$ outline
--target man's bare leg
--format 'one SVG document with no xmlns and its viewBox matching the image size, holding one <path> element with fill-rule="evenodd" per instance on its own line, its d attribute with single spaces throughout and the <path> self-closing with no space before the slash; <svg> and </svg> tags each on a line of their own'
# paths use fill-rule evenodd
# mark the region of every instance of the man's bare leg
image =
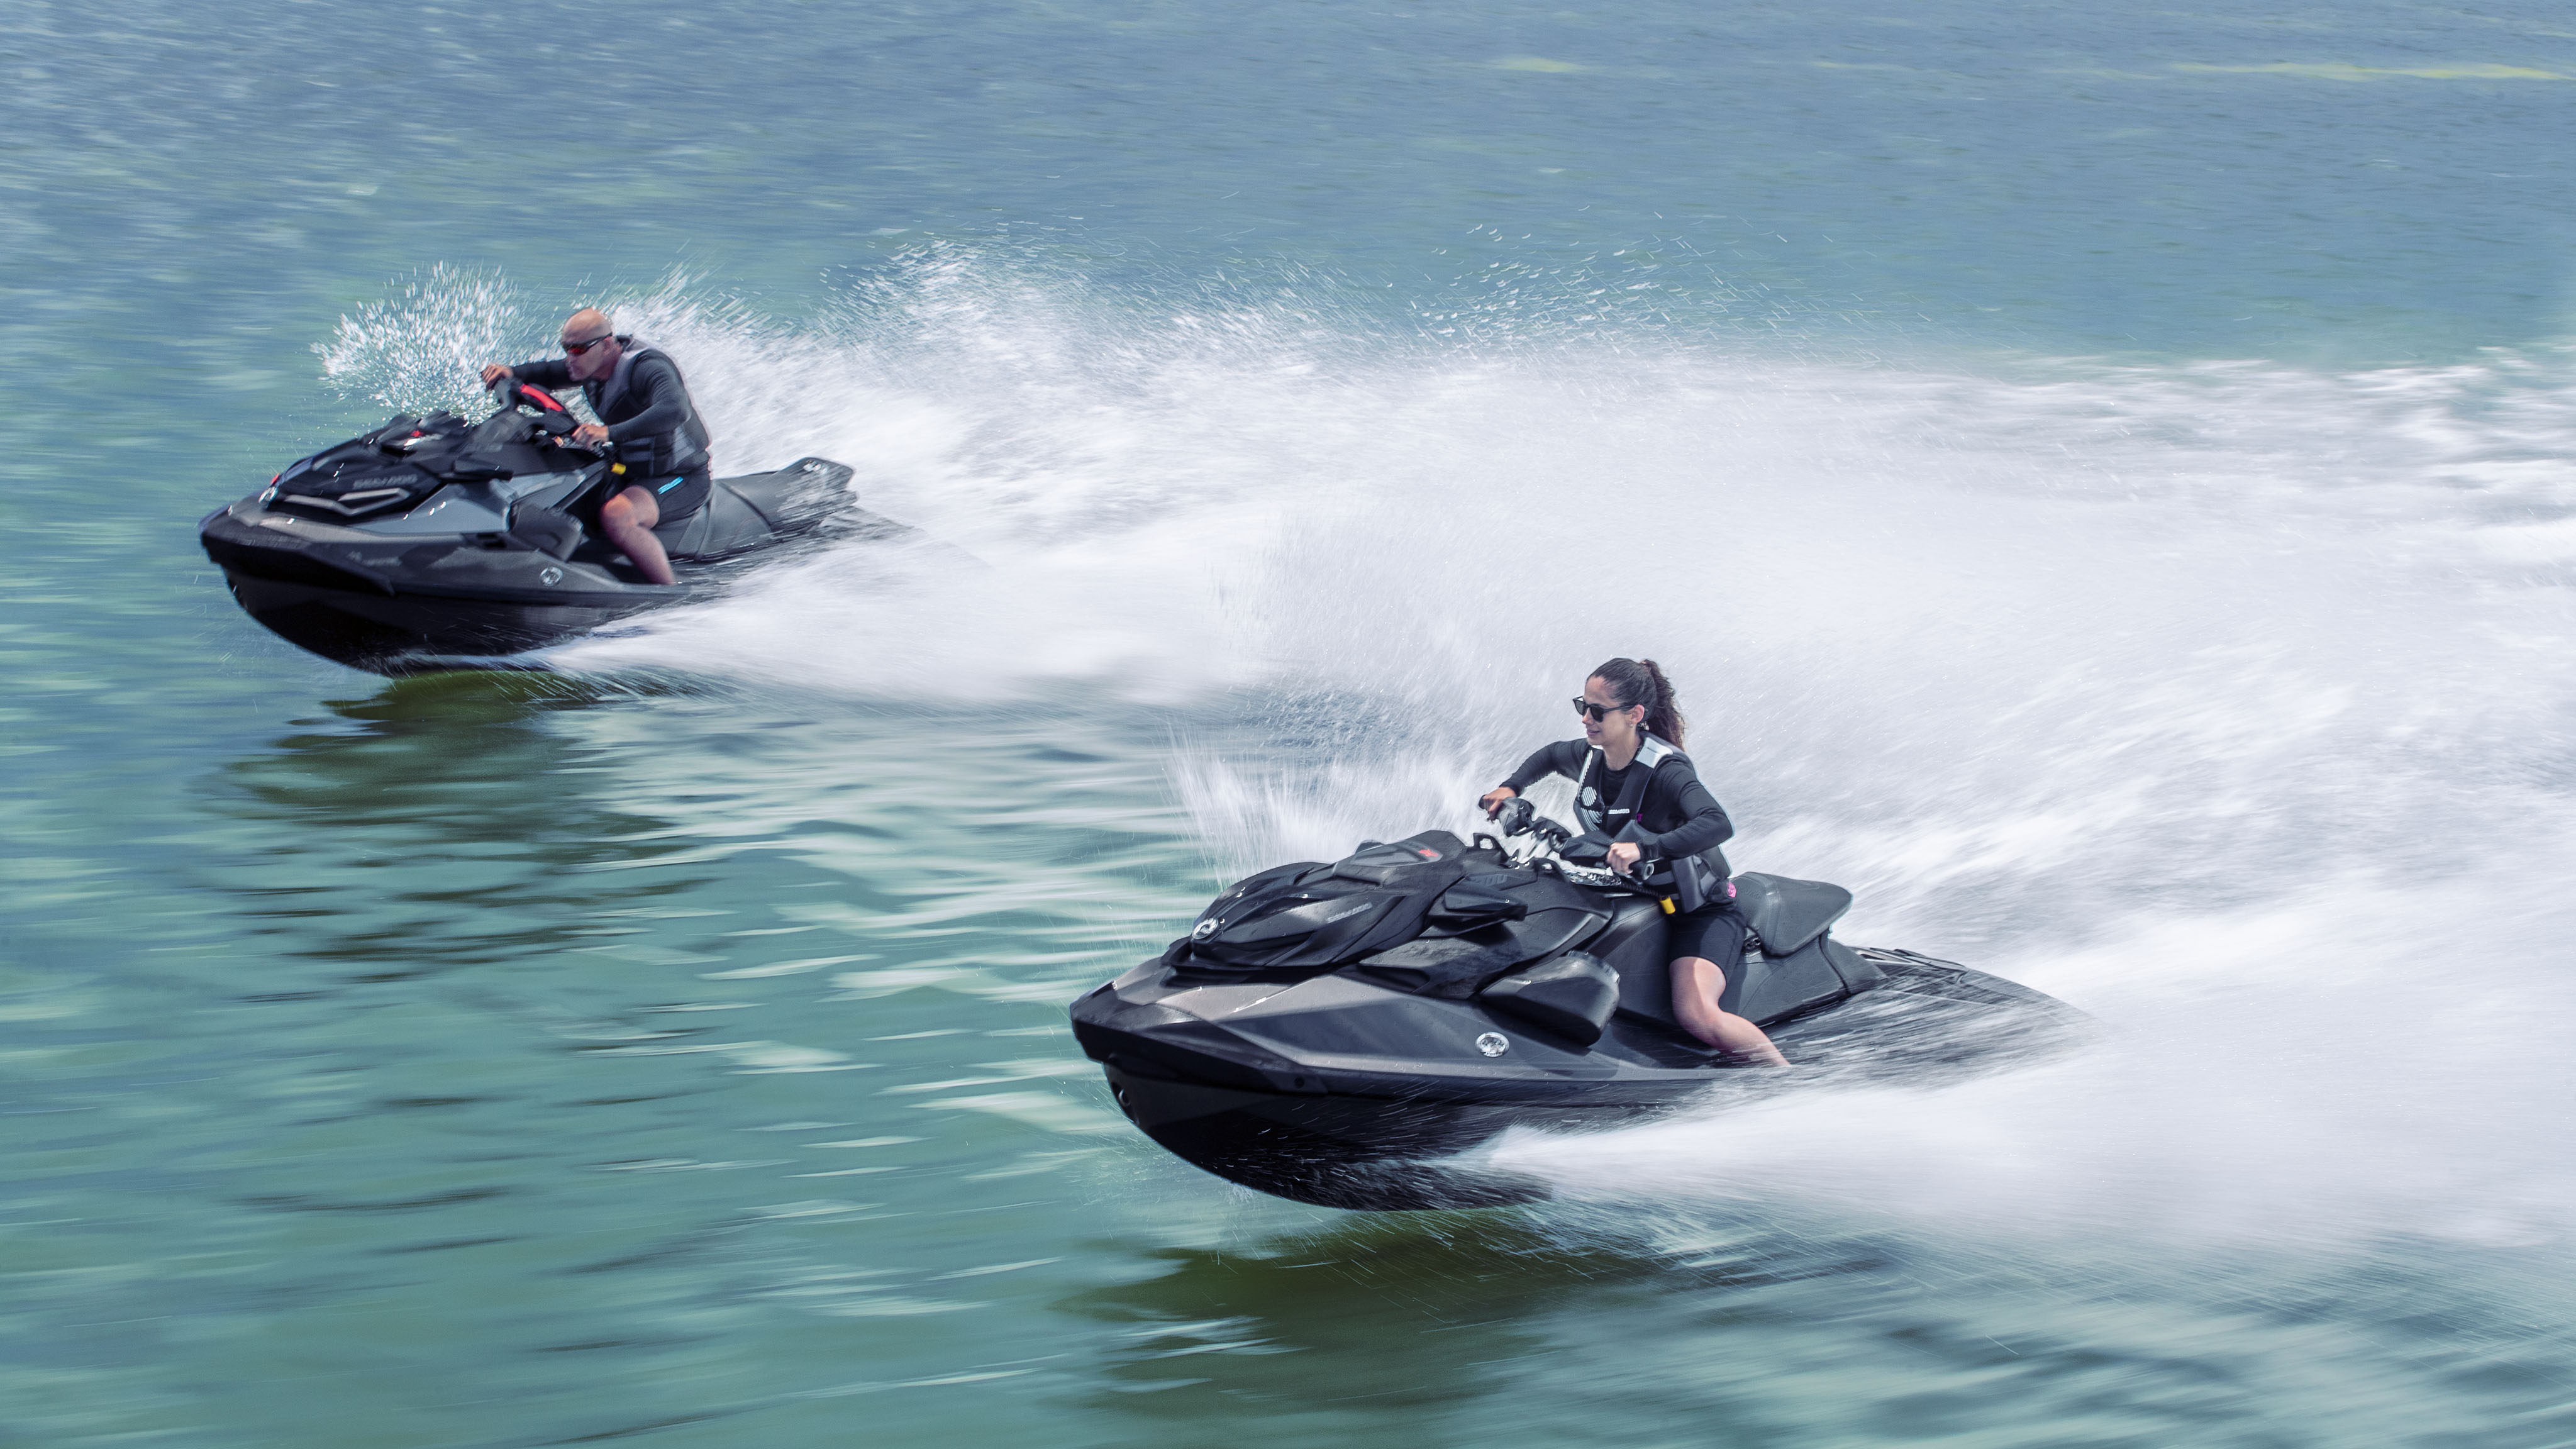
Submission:
<svg viewBox="0 0 2576 1449">
<path fill-rule="evenodd" d="M 1718 1004 L 1725 982 L 1719 965 L 1702 957 L 1682 957 L 1670 962 L 1670 973 L 1674 1008 L 1678 1020 L 1694 1037 L 1727 1053 L 1736 1062 L 1784 1067 L 1790 1064 L 1760 1028 L 1745 1018 L 1723 1010 Z"/>
<path fill-rule="evenodd" d="M 603 534 L 631 560 L 652 584 L 673 585 L 677 581 L 664 549 L 651 530 L 659 521 L 658 501 L 650 490 L 640 485 L 625 488 L 602 505 L 599 517 Z"/>
</svg>

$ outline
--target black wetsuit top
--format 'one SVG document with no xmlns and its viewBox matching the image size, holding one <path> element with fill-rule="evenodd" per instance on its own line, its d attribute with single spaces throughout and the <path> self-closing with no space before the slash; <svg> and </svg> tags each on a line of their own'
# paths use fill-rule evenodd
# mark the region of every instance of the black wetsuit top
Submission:
<svg viewBox="0 0 2576 1449">
<path fill-rule="evenodd" d="M 1707 852 L 1732 837 L 1734 828 L 1723 809 L 1703 785 L 1688 758 L 1676 752 L 1654 767 L 1636 815 L 1645 856 L 1669 860 Z M 1532 754 L 1503 784 L 1523 794 L 1532 783 L 1551 773 L 1580 781 L 1591 746 L 1583 739 L 1551 743 Z M 1619 772 L 1608 771 L 1605 766 L 1592 780 L 1605 812 L 1617 803 L 1636 763 Z M 1616 835 L 1625 821 L 1614 817 L 1606 823 L 1609 833 Z"/>
<path fill-rule="evenodd" d="M 582 383 L 584 394 L 615 444 L 653 443 L 653 456 L 640 470 L 654 476 L 694 473 L 709 468 L 710 437 L 695 410 L 679 370 L 666 355 L 621 336 L 621 344 L 629 349 L 609 376 Z M 552 358 L 518 364 L 511 369 L 518 379 L 553 390 L 572 384 L 568 358 Z"/>
</svg>

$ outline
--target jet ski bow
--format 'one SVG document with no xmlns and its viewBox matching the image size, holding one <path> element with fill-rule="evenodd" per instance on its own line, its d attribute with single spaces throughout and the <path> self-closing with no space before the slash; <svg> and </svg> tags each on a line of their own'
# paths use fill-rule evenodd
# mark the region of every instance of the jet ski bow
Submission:
<svg viewBox="0 0 2576 1449">
<path fill-rule="evenodd" d="M 1720 1004 L 1764 1027 L 1797 1068 L 1736 1068 L 1680 1028 L 1672 1009 L 1667 956 L 1669 869 L 1649 861 L 1635 878 L 1606 869 L 1607 837 L 1575 834 L 1512 801 L 1506 833 L 1534 837 L 1522 854 L 1481 833 L 1470 846 L 1443 829 L 1362 847 L 1340 862 L 1281 865 L 1229 887 L 1166 952 L 1080 997 L 1069 1009 L 1078 1043 L 1102 1067 L 1119 1108 L 1153 1140 L 1194 1165 L 1245 1186 L 1312 1204 L 1371 1210 L 1481 1206 L 1546 1197 L 1547 1186 L 1456 1160 L 1510 1127 L 1597 1130 L 1728 1095 L 1759 1097 L 1843 1070 L 1915 1081 L 1987 1071 L 2065 1049 L 2083 1036 L 2083 1015 L 2028 987 L 1911 952 L 1846 946 L 1830 932 L 1853 898 L 1839 886 L 1747 872 L 1726 883 L 1751 929 Z"/>
<path fill-rule="evenodd" d="M 578 516 L 618 480 L 615 459 L 567 443 L 575 423 L 561 402 L 540 388 L 505 378 L 493 389 L 501 406 L 477 424 L 445 411 L 395 417 L 379 428 L 292 464 L 260 491 L 200 520 L 200 541 L 244 611 L 280 637 L 326 659 L 391 676 L 453 667 L 460 658 L 503 656 L 557 642 L 638 612 L 702 597 L 748 562 L 797 539 L 818 535 L 893 538 L 912 530 L 854 507 L 844 464 L 809 456 L 772 472 L 715 480 L 707 506 L 655 529 L 680 579 L 673 586 L 651 585 L 615 547 L 586 529 Z"/>
</svg>

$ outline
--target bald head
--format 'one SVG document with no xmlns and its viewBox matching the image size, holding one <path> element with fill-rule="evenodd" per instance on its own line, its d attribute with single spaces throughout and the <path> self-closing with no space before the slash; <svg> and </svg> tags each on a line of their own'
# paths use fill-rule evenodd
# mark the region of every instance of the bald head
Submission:
<svg viewBox="0 0 2576 1449">
<path fill-rule="evenodd" d="M 622 344 L 615 340 L 613 321 L 603 312 L 594 308 L 584 308 L 574 313 L 563 326 L 561 337 L 569 370 L 574 380 L 586 383 L 609 376 L 622 354 Z"/>
</svg>

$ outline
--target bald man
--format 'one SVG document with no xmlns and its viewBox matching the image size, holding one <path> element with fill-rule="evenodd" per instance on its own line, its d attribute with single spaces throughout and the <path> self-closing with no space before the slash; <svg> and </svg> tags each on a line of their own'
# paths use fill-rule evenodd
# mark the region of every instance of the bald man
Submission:
<svg viewBox="0 0 2576 1449">
<path fill-rule="evenodd" d="M 610 317 L 587 307 L 569 317 L 561 332 L 562 358 L 482 368 L 486 388 L 505 376 L 551 390 L 579 383 L 600 424 L 585 424 L 570 435 L 573 442 L 593 446 L 614 445 L 614 456 L 625 465 L 625 485 L 599 505 L 597 520 L 601 533 L 626 554 L 652 584 L 676 582 L 668 557 L 652 530 L 658 523 L 687 517 L 706 505 L 713 484 L 708 433 L 697 415 L 677 366 L 663 352 L 616 332 Z"/>
</svg>

